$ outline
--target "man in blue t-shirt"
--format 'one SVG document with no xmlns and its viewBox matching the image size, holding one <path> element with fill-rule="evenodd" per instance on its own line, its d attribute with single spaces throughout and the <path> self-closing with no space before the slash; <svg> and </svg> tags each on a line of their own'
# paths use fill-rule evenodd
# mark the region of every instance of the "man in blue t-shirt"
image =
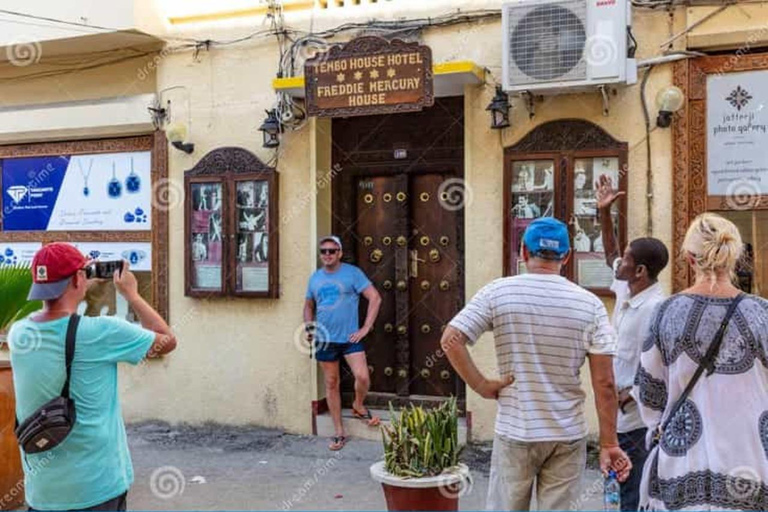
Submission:
<svg viewBox="0 0 768 512">
<path fill-rule="evenodd" d="M 25 482 L 26 500 L 32 510 L 126 510 L 126 497 L 133 480 L 133 472 L 121 410 L 117 384 L 117 363 L 126 362 L 136 365 L 144 358 L 170 353 L 176 346 L 176 339 L 166 322 L 138 293 L 137 281 L 124 260 L 122 272 L 114 274 L 114 287 L 126 300 L 141 322 L 141 327 L 115 317 L 82 317 L 76 330 L 74 358 L 71 367 L 70 396 L 75 402 L 76 420 L 71 431 L 61 444 L 45 452 L 22 454 Z M 52 242 L 37 252 L 32 263 L 33 284 L 28 299 L 43 301 L 43 309 L 13 324 L 8 337 L 15 390 L 17 417 L 21 423 L 47 402 L 60 394 L 65 380 L 65 339 L 70 317 L 85 298 L 88 282 L 87 267 L 91 264 L 73 245 Z"/>
<path fill-rule="evenodd" d="M 323 266 L 312 275 L 309 281 L 304 310 L 304 319 L 309 339 L 314 340 L 315 356 L 322 368 L 326 387 L 326 398 L 335 428 L 335 435 L 329 448 L 334 451 L 342 449 L 346 441 L 341 415 L 340 374 L 340 358 L 345 358 L 355 377 L 355 399 L 352 405 L 352 412 L 355 417 L 366 421 L 369 426 L 377 426 L 381 421 L 363 406 L 370 384 L 370 380 L 364 346 L 361 342 L 374 325 L 381 303 L 381 297 L 370 281 L 358 267 L 341 262 L 343 253 L 340 239 L 335 236 L 326 236 L 320 240 L 320 256 Z M 360 295 L 364 296 L 368 302 L 367 314 L 363 327 L 359 327 L 358 309 Z"/>
</svg>

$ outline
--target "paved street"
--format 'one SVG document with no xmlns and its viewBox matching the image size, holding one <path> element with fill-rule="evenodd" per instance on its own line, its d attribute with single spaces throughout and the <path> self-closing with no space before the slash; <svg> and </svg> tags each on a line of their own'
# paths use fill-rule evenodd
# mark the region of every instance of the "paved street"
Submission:
<svg viewBox="0 0 768 512">
<path fill-rule="evenodd" d="M 327 450 L 327 440 L 315 437 L 286 435 L 276 431 L 260 429 L 209 427 L 197 428 L 171 428 L 164 424 L 152 423 L 129 426 L 129 436 L 137 479 L 129 496 L 129 508 L 135 510 L 258 510 L 385 510 L 386 505 L 381 489 L 369 476 L 369 466 L 382 457 L 382 448 L 378 442 L 352 440 L 341 452 L 333 453 Z M 489 445 L 474 445 L 462 456 L 472 470 L 473 484 L 461 501 L 461 510 L 483 510 L 488 482 Z M 582 498 L 574 509 L 591 510 L 602 509 L 602 481 L 595 470 L 586 473 Z"/>
</svg>

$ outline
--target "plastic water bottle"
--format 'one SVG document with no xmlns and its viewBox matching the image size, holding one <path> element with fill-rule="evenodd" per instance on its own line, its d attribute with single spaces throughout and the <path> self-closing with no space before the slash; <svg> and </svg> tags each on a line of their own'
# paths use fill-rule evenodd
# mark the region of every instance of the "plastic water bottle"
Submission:
<svg viewBox="0 0 768 512">
<path fill-rule="evenodd" d="M 604 483 L 604 511 L 621 511 L 620 496 L 620 485 L 617 479 L 617 475 L 615 471 L 611 470 L 608 475 Z"/>
</svg>

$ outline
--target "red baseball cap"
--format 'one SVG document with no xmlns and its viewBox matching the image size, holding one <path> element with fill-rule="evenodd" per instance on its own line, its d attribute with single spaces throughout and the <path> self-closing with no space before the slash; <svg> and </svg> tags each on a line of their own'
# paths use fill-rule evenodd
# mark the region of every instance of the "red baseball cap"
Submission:
<svg viewBox="0 0 768 512">
<path fill-rule="evenodd" d="M 34 256 L 31 267 L 33 283 L 28 296 L 28 300 L 52 300 L 60 297 L 66 289 L 70 280 L 78 270 L 83 269 L 88 261 L 84 255 L 70 243 L 56 242 L 44 246 Z"/>
</svg>

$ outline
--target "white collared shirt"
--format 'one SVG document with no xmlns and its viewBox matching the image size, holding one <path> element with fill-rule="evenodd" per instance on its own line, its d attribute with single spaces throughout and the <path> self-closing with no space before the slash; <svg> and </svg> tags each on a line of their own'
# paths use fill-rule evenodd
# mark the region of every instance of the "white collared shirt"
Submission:
<svg viewBox="0 0 768 512">
<path fill-rule="evenodd" d="M 612 318 L 612 323 L 617 334 L 618 344 L 617 354 L 614 358 L 614 372 L 617 389 L 632 388 L 637 370 L 638 370 L 643 343 L 650 334 L 651 321 L 657 305 L 665 300 L 666 296 L 661 286 L 658 282 L 634 296 L 630 296 L 630 289 L 627 281 L 614 279 L 610 289 L 616 294 L 616 302 Z M 617 432 L 624 433 L 645 427 L 635 402 L 633 401 L 624 407 L 624 413 L 619 411 L 617 421 Z M 614 273 L 621 261 L 618 257 L 613 263 Z"/>
</svg>

